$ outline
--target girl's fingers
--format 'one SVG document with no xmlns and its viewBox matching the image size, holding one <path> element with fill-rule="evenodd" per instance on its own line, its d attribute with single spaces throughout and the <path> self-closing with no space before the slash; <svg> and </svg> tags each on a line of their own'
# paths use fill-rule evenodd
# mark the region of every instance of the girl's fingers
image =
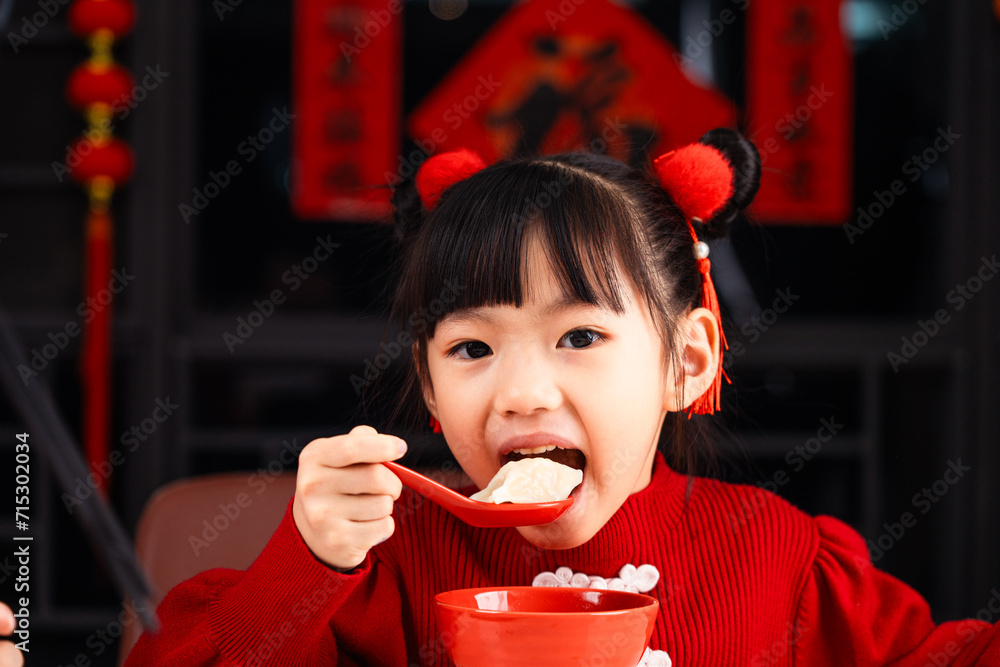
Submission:
<svg viewBox="0 0 1000 667">
<path fill-rule="evenodd" d="M 321 561 L 338 568 L 351 568 L 362 562 L 371 547 L 388 538 L 394 530 L 392 515 L 394 500 L 400 497 L 403 483 L 382 463 L 400 458 L 406 450 L 406 443 L 398 437 L 379 433 L 371 426 L 358 426 L 346 435 L 318 439 L 309 443 L 300 455 L 292 513 L 296 525 L 306 544 Z"/>
<path fill-rule="evenodd" d="M 15 647 L 12 642 L 0 642 L 0 667 L 22 667 L 24 663 L 23 654 Z"/>
<path fill-rule="evenodd" d="M 379 464 L 361 464 L 340 471 L 337 475 L 331 477 L 330 481 L 336 492 L 343 495 L 360 495 L 364 494 L 375 495 L 388 495 L 394 500 L 400 496 L 402 489 L 402 483 L 394 473 L 384 466 Z"/>
<path fill-rule="evenodd" d="M 356 522 L 367 522 L 381 519 L 391 515 L 393 508 L 393 499 L 386 495 L 358 495 L 356 496 L 342 496 L 339 500 L 343 506 L 340 516 L 349 521 Z"/>
<path fill-rule="evenodd" d="M 11 609 L 6 604 L 0 603 L 0 636 L 8 636 L 12 634 L 16 626 L 15 618 Z"/>
<path fill-rule="evenodd" d="M 380 464 L 359 464 L 346 468 L 330 468 L 311 466 L 304 466 L 300 464 L 296 486 L 296 494 L 310 500 L 328 500 L 347 495 L 386 495 L 396 499 L 401 495 L 402 484 L 392 471 Z"/>
<path fill-rule="evenodd" d="M 361 542 L 365 544 L 367 549 L 386 540 L 394 533 L 395 526 L 392 517 L 388 516 L 376 520 L 363 522 L 358 522 L 354 524 L 357 531 L 357 536 Z"/>
<path fill-rule="evenodd" d="M 361 563 L 371 548 L 387 539 L 393 534 L 395 525 L 391 515 L 370 521 L 346 521 L 341 519 L 329 530 L 323 531 L 310 546 L 316 556 L 328 564 L 338 568 L 352 568 Z"/>
<path fill-rule="evenodd" d="M 401 457 L 406 451 L 406 442 L 395 436 L 377 433 L 370 427 L 356 427 L 349 435 L 318 439 L 311 442 L 303 451 L 302 455 L 317 465 L 335 468 L 341 468 L 360 463 L 378 463 L 395 460 Z"/>
</svg>

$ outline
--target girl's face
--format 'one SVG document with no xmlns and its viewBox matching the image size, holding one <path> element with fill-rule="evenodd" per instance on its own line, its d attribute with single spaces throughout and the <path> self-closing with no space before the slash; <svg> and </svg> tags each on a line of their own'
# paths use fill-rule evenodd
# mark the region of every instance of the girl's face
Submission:
<svg viewBox="0 0 1000 667">
<path fill-rule="evenodd" d="M 432 413 L 440 420 L 446 440 L 457 460 L 478 487 L 484 488 L 513 451 L 552 445 L 571 451 L 547 454 L 583 467 L 583 483 L 572 492 L 576 502 L 558 521 L 548 525 L 518 528 L 526 539 L 544 548 L 570 548 L 588 541 L 622 505 L 629 495 L 648 486 L 660 429 L 675 394 L 666 369 L 664 344 L 644 304 L 631 294 L 623 314 L 567 298 L 542 249 L 533 242 L 526 261 L 528 286 L 523 307 L 493 306 L 454 312 L 443 318 L 428 343 L 427 358 L 431 384 L 425 388 L 425 398 Z"/>
</svg>

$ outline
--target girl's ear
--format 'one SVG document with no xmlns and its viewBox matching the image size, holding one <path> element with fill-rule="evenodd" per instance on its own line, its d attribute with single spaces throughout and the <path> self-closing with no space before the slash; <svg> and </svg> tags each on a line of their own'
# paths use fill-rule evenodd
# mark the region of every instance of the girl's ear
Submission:
<svg viewBox="0 0 1000 667">
<path fill-rule="evenodd" d="M 423 399 L 428 410 L 433 418 L 437 419 L 436 401 L 432 384 L 429 373 L 425 369 L 421 370 L 420 364 L 417 360 L 421 359 L 419 345 L 415 342 L 412 346 L 411 351 L 415 366 L 415 371 L 419 379 Z"/>
<path fill-rule="evenodd" d="M 665 406 L 667 410 L 676 412 L 684 410 L 709 389 L 717 375 L 718 367 L 721 362 L 721 340 L 719 324 L 713 313 L 705 308 L 695 308 L 680 317 L 678 343 L 680 347 L 679 354 L 675 355 L 669 370 Z M 674 368 L 678 361 L 681 368 Z"/>
<path fill-rule="evenodd" d="M 433 389 L 429 379 L 422 381 L 422 393 L 425 404 L 430 414 L 436 420 L 438 417 Z"/>
</svg>

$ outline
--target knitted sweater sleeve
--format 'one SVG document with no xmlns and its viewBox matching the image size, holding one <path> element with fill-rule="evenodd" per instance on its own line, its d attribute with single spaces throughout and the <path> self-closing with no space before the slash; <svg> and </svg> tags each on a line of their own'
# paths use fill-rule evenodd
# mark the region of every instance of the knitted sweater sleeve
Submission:
<svg viewBox="0 0 1000 667">
<path fill-rule="evenodd" d="M 162 627 L 158 634 L 144 633 L 128 657 L 125 667 L 169 665 L 202 666 L 258 666 L 406 665 L 405 641 L 402 635 L 400 592 L 392 568 L 368 555 L 362 565 L 347 575 L 329 568 L 312 555 L 293 522 L 290 503 L 282 522 L 258 558 L 246 572 L 219 568 L 204 572 L 172 589 L 157 609 Z"/>
<path fill-rule="evenodd" d="M 928 605 L 919 594 L 907 585 L 874 567 L 863 539 L 852 528 L 831 517 L 818 517 L 819 547 L 801 593 L 793 633 L 789 633 L 795 665 L 814 667 L 853 665 L 860 666 L 891 665 L 901 667 L 978 665 L 986 667 L 1000 667 L 1000 625 L 974 619 L 950 622 L 935 626 Z M 990 620 L 995 620 L 1000 614 L 992 614 Z"/>
</svg>

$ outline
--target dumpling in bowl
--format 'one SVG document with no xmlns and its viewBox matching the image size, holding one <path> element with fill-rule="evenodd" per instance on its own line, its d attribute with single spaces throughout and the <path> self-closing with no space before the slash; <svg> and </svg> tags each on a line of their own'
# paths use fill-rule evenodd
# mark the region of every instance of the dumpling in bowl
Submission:
<svg viewBox="0 0 1000 667">
<path fill-rule="evenodd" d="M 531 503 L 556 501 L 566 499 L 574 488 L 582 482 L 583 471 L 540 457 L 523 459 L 506 463 L 484 489 L 470 496 L 473 500 L 497 503 Z"/>
</svg>

